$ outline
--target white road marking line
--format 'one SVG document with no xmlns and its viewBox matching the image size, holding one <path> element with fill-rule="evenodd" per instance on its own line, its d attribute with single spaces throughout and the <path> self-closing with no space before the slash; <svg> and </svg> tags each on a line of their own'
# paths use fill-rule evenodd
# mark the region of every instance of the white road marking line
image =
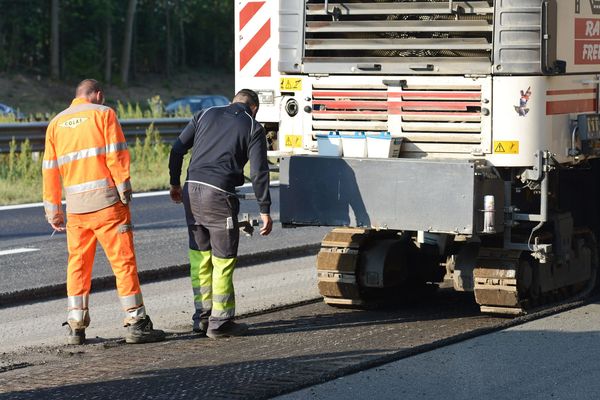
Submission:
<svg viewBox="0 0 600 400">
<path fill-rule="evenodd" d="M 35 203 L 21 204 L 5 206 L 0 207 L 0 211 L 4 211 L 20 209 L 32 208 L 39 207 L 43 207 L 43 203 L 39 202 L 41 203 Z M 62 204 L 64 205 L 65 203 L 63 200 Z"/>
<path fill-rule="evenodd" d="M 0 256 L 4 255 L 17 254 L 22 253 L 39 251 L 39 249 L 33 248 L 15 248 L 17 249 L 5 250 L 0 251 Z"/>
<path fill-rule="evenodd" d="M 1 206 L 0 211 L 4 211 L 20 209 L 32 208 L 39 207 L 43 207 L 43 203 L 39 202 L 40 203 L 19 204 L 17 205 Z M 132 198 L 139 198 L 161 196 L 169 194 L 169 191 L 156 191 L 154 192 L 134 193 Z M 270 183 L 270 187 L 279 187 L 280 183 L 279 181 L 274 181 Z M 251 183 L 247 183 L 237 188 L 250 188 L 252 187 Z M 61 204 L 65 204 L 64 200 Z"/>
<path fill-rule="evenodd" d="M 169 191 L 155 191 L 157 192 L 153 192 L 135 193 L 133 194 L 133 198 L 156 197 L 155 196 L 169 195 Z"/>
</svg>

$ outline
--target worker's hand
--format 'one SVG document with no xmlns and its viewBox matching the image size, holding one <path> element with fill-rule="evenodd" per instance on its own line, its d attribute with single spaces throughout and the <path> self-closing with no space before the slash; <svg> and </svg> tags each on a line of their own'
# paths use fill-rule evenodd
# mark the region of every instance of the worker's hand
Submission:
<svg viewBox="0 0 600 400">
<path fill-rule="evenodd" d="M 269 214 L 260 214 L 261 219 L 262 221 L 262 225 L 260 229 L 260 235 L 265 236 L 269 235 L 272 229 L 272 220 Z"/>
<path fill-rule="evenodd" d="M 181 186 L 177 185 L 171 185 L 170 190 L 170 196 L 173 202 L 178 204 L 182 202 L 182 190 Z"/>
<path fill-rule="evenodd" d="M 132 190 L 128 190 L 121 193 L 120 194 L 120 199 L 121 201 L 124 205 L 128 205 L 131 201 L 132 197 Z"/>
<path fill-rule="evenodd" d="M 64 223 L 59 225 L 51 223 L 51 227 L 56 231 L 61 232 L 66 230 Z"/>
<path fill-rule="evenodd" d="M 50 220 L 48 221 L 53 229 L 56 231 L 60 232 L 65 231 L 64 216 L 60 214 L 55 216 L 54 217 L 50 222 Z"/>
</svg>

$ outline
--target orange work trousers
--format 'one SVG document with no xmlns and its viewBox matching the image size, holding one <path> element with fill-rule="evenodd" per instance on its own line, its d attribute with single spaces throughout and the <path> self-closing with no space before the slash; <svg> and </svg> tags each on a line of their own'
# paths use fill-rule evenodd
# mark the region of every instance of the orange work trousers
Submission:
<svg viewBox="0 0 600 400">
<path fill-rule="evenodd" d="M 135 257 L 131 219 L 129 208 L 118 202 L 108 207 L 91 213 L 79 214 L 68 214 L 66 227 L 69 256 L 67 274 L 67 291 L 69 298 L 76 297 L 88 298 L 91 288 L 92 269 L 96 250 L 96 244 L 99 240 L 112 267 L 116 280 L 117 291 L 124 310 L 129 310 L 143 305 Z"/>
</svg>

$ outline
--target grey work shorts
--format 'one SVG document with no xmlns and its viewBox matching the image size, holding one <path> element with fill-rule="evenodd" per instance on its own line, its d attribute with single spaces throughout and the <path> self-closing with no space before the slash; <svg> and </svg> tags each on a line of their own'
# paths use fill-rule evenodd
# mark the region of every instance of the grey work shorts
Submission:
<svg viewBox="0 0 600 400">
<path fill-rule="evenodd" d="M 239 228 L 237 216 L 239 212 L 239 201 L 237 197 L 226 192 L 198 183 L 186 182 L 183 188 L 183 200 L 188 228 L 190 249 L 202 251 L 211 250 L 216 257 L 223 258 L 233 258 L 237 256 L 239 240 Z"/>
</svg>

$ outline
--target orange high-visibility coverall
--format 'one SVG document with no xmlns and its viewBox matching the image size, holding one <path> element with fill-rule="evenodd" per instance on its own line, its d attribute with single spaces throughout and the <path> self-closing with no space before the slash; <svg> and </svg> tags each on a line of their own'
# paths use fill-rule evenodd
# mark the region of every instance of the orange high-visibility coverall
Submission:
<svg viewBox="0 0 600 400">
<path fill-rule="evenodd" d="M 67 238 L 69 254 L 67 274 L 68 322 L 73 329 L 80 329 L 89 326 L 89 315 L 88 308 L 92 269 L 97 241 L 102 245 L 116 277 L 118 294 L 128 320 L 146 316 L 138 278 L 129 208 L 125 205 L 131 192 L 130 177 L 130 157 L 125 139 L 115 113 L 111 108 L 89 102 L 81 98 L 76 98 L 69 107 L 54 118 L 47 127 L 43 165 L 43 199 L 47 219 L 51 223 L 61 223 L 63 219 L 61 200 L 62 195 L 61 180 L 64 187 L 67 209 Z"/>
</svg>

